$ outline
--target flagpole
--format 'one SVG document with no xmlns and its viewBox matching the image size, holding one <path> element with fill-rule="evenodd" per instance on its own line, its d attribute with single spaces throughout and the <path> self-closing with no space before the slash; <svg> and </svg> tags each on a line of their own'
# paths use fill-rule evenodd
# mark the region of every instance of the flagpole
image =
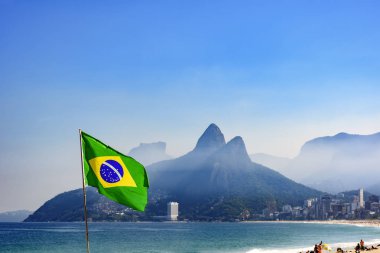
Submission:
<svg viewBox="0 0 380 253">
<path fill-rule="evenodd" d="M 80 129 L 79 128 L 80 146 L 81 159 L 82 177 L 82 183 L 83 197 L 84 209 L 84 213 L 86 232 L 86 241 L 87 253 L 90 253 L 90 249 L 88 231 L 88 226 L 87 215 L 86 196 L 85 184 L 84 173 L 83 153 L 82 144 L 82 130 Z"/>
</svg>

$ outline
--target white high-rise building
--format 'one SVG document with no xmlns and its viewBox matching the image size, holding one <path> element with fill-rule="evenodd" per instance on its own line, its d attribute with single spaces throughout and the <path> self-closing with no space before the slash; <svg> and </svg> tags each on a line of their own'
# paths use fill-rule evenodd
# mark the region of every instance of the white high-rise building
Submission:
<svg viewBox="0 0 380 253">
<path fill-rule="evenodd" d="M 360 208 L 364 208 L 364 191 L 362 187 L 359 191 L 359 206 Z"/>
<path fill-rule="evenodd" d="M 176 202 L 169 202 L 167 205 L 167 216 L 168 220 L 172 221 L 176 221 L 178 218 L 178 214 L 179 204 Z"/>
</svg>

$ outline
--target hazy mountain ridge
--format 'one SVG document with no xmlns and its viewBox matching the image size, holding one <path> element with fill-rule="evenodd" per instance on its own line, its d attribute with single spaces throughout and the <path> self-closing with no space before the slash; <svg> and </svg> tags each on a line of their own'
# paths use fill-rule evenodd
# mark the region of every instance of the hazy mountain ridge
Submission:
<svg viewBox="0 0 380 253">
<path fill-rule="evenodd" d="M 145 166 L 161 161 L 171 159 L 171 155 L 170 157 L 166 152 L 166 143 L 161 141 L 157 142 L 151 143 L 140 143 L 139 147 L 132 148 L 128 154 L 129 156 L 133 157 Z"/>
<path fill-rule="evenodd" d="M 333 136 L 326 136 L 313 139 L 305 143 L 301 148 L 299 155 L 288 162 L 284 160 L 272 159 L 267 155 L 267 161 L 261 160 L 265 165 L 278 163 L 277 167 L 273 167 L 286 176 L 304 184 L 320 190 L 335 193 L 349 190 L 355 188 L 370 188 L 370 192 L 380 193 L 380 133 L 368 135 L 363 135 L 343 133 L 339 133 Z"/>
<path fill-rule="evenodd" d="M 355 188 L 368 187 L 380 181 L 380 133 L 368 135 L 355 135 L 344 133 L 340 133 L 334 136 L 317 138 L 308 142 L 303 146 L 299 155 L 289 164 L 289 168 L 296 170 L 301 167 L 305 173 L 300 179 L 303 182 L 310 182 L 308 185 L 334 193 L 339 191 L 343 191 Z"/>
</svg>

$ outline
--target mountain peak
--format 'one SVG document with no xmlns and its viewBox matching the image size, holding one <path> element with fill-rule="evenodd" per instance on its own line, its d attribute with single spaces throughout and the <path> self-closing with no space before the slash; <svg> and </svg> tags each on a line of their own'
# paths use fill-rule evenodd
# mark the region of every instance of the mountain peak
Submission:
<svg viewBox="0 0 380 253">
<path fill-rule="evenodd" d="M 245 144 L 241 136 L 237 136 L 232 139 L 220 149 L 212 156 L 212 160 L 215 161 L 221 162 L 226 166 L 229 168 L 245 168 L 249 167 L 251 163 L 252 163 L 246 150 Z"/>
<path fill-rule="evenodd" d="M 216 124 L 212 123 L 208 127 L 199 139 L 194 150 L 206 150 L 204 149 L 211 150 L 215 150 L 225 145 L 225 142 L 224 135 Z"/>
<path fill-rule="evenodd" d="M 347 136 L 350 134 L 343 132 L 341 132 L 337 134 L 333 137 Z"/>
<path fill-rule="evenodd" d="M 239 155 L 246 157 L 248 157 L 248 153 L 247 153 L 245 144 L 241 136 L 236 136 L 228 142 L 224 148 L 224 149 L 229 151 L 232 154 Z"/>
</svg>

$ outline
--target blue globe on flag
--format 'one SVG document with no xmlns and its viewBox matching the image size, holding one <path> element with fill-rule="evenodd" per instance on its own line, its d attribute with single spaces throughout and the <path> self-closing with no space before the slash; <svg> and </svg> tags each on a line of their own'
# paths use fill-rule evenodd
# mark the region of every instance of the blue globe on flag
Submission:
<svg viewBox="0 0 380 253">
<path fill-rule="evenodd" d="M 109 183 L 114 183 L 119 182 L 122 178 L 124 174 L 123 168 L 122 167 L 117 161 L 113 160 L 107 160 L 103 162 L 100 168 L 100 174 L 103 180 Z"/>
</svg>

